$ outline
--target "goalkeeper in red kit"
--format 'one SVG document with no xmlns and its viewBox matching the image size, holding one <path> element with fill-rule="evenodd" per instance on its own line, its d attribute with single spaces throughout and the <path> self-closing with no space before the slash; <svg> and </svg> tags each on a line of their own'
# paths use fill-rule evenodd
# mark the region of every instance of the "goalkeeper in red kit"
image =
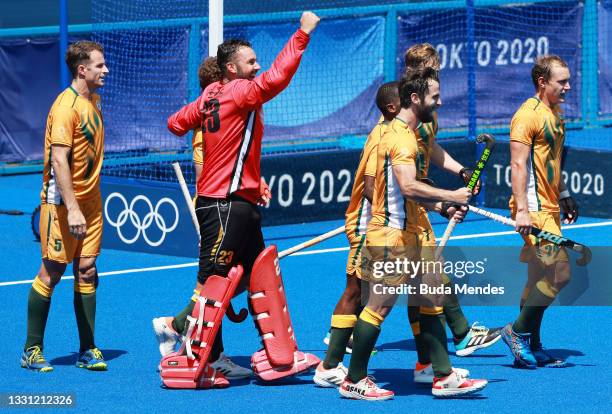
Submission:
<svg viewBox="0 0 612 414">
<path fill-rule="evenodd" d="M 261 144 L 264 130 L 262 105 L 276 96 L 287 87 L 298 68 L 303 54 L 309 42 L 311 32 L 318 26 L 319 18 L 313 12 L 303 12 L 300 21 L 300 28 L 294 33 L 268 70 L 257 76 L 260 67 L 256 55 L 249 42 L 242 40 L 227 40 L 218 47 L 217 62 L 222 74 L 222 79 L 207 86 L 200 97 L 168 118 L 168 128 L 177 135 L 183 135 L 200 126 L 203 134 L 203 148 L 206 158 L 197 186 L 196 212 L 200 228 L 201 237 L 198 274 L 195 293 L 185 308 L 175 316 L 167 328 L 164 339 L 171 349 L 181 333 L 190 332 L 189 323 L 198 311 L 197 301 L 203 297 L 210 302 L 211 292 L 206 281 L 216 276 L 227 277 L 235 267 L 241 264 L 245 277 L 233 287 L 236 294 L 250 284 L 249 289 L 269 275 L 260 276 L 253 266 L 261 257 L 265 247 L 261 229 L 261 217 L 257 204 L 261 196 L 260 185 Z M 296 373 L 316 363 L 308 358 L 316 357 L 298 352 L 293 335 L 279 348 L 267 344 L 269 325 L 263 326 L 259 318 L 255 318 L 265 349 L 253 356 L 253 365 L 257 374 L 264 379 L 269 379 L 257 369 L 258 363 L 263 362 L 271 372 L 279 372 L 286 368 L 277 366 L 290 353 L 293 366 L 286 372 Z M 206 360 L 199 363 L 209 365 L 203 371 L 207 381 L 205 387 L 201 377 L 194 379 L 197 388 L 219 387 L 228 385 L 221 371 L 213 368 L 220 355 L 220 347 L 215 339 L 225 308 L 221 314 L 206 322 L 215 329 L 197 329 L 200 337 L 183 345 L 182 349 L 194 342 L 203 349 L 207 347 L 206 352 L 200 351 L 200 359 L 205 354 Z M 170 372 L 162 359 L 162 378 L 167 386 L 173 386 Z M 291 323 L 282 315 L 276 315 L 272 312 L 267 318 L 274 323 Z M 256 307 L 254 296 L 249 299 L 249 305 Z M 276 298 L 267 298 L 275 304 L 270 309 L 276 309 Z M 235 293 L 228 290 L 229 297 Z M 287 326 L 278 329 L 287 331 Z"/>
</svg>

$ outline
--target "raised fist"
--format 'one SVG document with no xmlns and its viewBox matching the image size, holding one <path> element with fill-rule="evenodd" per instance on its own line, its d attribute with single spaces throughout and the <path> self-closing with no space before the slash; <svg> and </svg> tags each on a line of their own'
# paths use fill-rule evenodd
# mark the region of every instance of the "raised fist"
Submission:
<svg viewBox="0 0 612 414">
<path fill-rule="evenodd" d="M 309 11 L 305 11 L 302 15 L 300 21 L 301 26 L 301 30 L 309 34 L 316 28 L 320 20 L 320 18 L 314 13 Z"/>
</svg>

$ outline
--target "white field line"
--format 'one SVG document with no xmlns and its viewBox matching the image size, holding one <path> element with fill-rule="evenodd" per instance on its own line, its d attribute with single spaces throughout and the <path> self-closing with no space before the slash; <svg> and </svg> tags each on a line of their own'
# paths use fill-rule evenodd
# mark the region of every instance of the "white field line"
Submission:
<svg viewBox="0 0 612 414">
<path fill-rule="evenodd" d="M 189 262 L 189 263 L 161 266 L 142 268 L 129 269 L 114 271 L 102 272 L 97 275 L 101 277 L 125 274 L 147 272 L 193 267 L 198 266 L 198 262 Z M 514 231 L 503 231 L 499 232 L 493 232 L 453 236 L 449 240 L 463 240 L 468 239 L 490 237 L 511 235 L 517 233 Z M 311 250 L 293 253 L 292 256 L 313 255 L 344 251 L 349 251 L 349 246 L 344 247 L 330 248 L 325 249 Z M 612 226 L 612 220 L 603 222 L 579 224 L 564 226 L 562 229 L 566 231 L 575 229 L 597 227 Z M 5 282 L 0 282 L 0 287 L 14 285 L 29 284 L 33 282 L 32 278 L 31 280 L 21 280 Z M 64 276 L 61 280 L 73 280 L 75 276 Z"/>
</svg>

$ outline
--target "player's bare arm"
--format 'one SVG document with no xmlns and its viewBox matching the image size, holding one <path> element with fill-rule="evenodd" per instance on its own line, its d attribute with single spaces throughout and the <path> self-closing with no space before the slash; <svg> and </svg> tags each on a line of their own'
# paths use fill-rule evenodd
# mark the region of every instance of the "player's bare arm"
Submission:
<svg viewBox="0 0 612 414">
<path fill-rule="evenodd" d="M 526 189 L 527 187 L 527 164 L 528 163 L 530 147 L 520 142 L 512 141 L 510 143 L 511 163 L 511 173 L 512 192 L 517 206 L 516 221 L 516 231 L 521 234 L 528 235 L 532 224 L 528 209 Z"/>
<path fill-rule="evenodd" d="M 414 164 L 393 165 L 393 173 L 400 186 L 400 190 L 403 196 L 419 202 L 440 201 L 448 201 L 460 204 L 467 204 L 472 194 L 465 186 L 453 191 L 436 188 L 421 182 L 416 178 L 416 168 Z"/>
<path fill-rule="evenodd" d="M 68 214 L 67 218 L 70 232 L 76 239 L 83 239 L 86 234 L 86 222 L 77 202 L 73 188 L 72 177 L 68 158 L 72 148 L 67 146 L 59 145 L 52 145 L 52 164 L 55 175 L 61 196 L 66 206 Z"/>
<path fill-rule="evenodd" d="M 367 200 L 372 204 L 372 200 L 374 191 L 375 181 L 375 177 L 366 175 L 364 177 L 364 195 Z"/>
<path fill-rule="evenodd" d="M 438 167 L 450 173 L 454 174 L 458 174 L 463 167 L 460 163 L 455 160 L 449 153 L 436 142 L 435 141 L 432 148 L 431 157 L 431 162 Z"/>
<path fill-rule="evenodd" d="M 469 210 L 467 206 L 463 205 L 458 205 L 450 203 L 444 202 L 422 202 L 421 205 L 427 210 L 436 212 L 446 218 L 451 219 L 459 223 L 463 221 L 466 215 Z"/>
<path fill-rule="evenodd" d="M 431 162 L 438 167 L 452 174 L 458 175 L 467 183 L 471 177 L 472 171 L 466 168 L 452 157 L 447 151 L 436 142 L 433 143 L 431 155 Z M 480 192 L 481 184 L 479 179 L 474 190 L 474 195 L 476 195 Z"/>
<path fill-rule="evenodd" d="M 579 214 L 578 209 L 578 205 L 569 192 L 564 181 L 561 179 L 559 183 L 559 205 L 562 212 L 564 216 L 563 220 L 564 224 L 572 224 L 576 222 Z"/>
</svg>

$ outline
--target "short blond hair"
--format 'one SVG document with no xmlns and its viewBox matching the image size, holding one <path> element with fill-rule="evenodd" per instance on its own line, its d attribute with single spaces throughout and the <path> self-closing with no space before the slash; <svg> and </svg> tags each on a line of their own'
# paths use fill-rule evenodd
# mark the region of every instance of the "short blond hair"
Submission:
<svg viewBox="0 0 612 414">
<path fill-rule="evenodd" d="M 440 63 L 439 56 L 434 46 L 429 43 L 419 43 L 421 44 L 416 44 L 407 49 L 404 55 L 405 67 L 407 69 L 417 69 L 431 61 L 433 66 L 439 67 Z"/>
<path fill-rule="evenodd" d="M 538 84 L 538 80 L 541 76 L 546 82 L 550 79 L 552 67 L 556 65 L 560 67 L 567 68 L 568 66 L 566 62 L 560 57 L 556 55 L 544 55 L 538 57 L 532 69 L 531 73 L 532 81 L 537 92 L 539 87 Z"/>
<path fill-rule="evenodd" d="M 90 55 L 92 51 L 96 50 L 103 54 L 104 53 L 102 45 L 96 42 L 84 40 L 82 41 L 78 41 L 69 45 L 66 52 L 65 60 L 73 79 L 77 77 L 77 70 L 78 66 L 90 60 Z"/>
</svg>

